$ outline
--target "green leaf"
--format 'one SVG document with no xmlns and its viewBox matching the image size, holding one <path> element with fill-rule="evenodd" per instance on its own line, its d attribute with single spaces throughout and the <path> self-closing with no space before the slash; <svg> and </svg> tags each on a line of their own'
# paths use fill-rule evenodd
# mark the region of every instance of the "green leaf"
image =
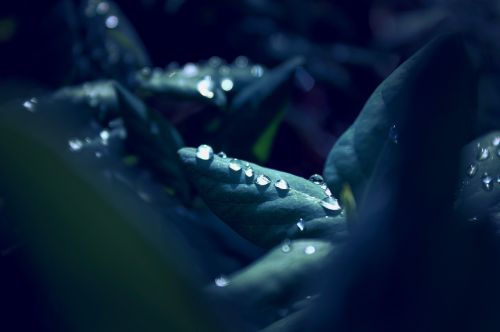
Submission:
<svg viewBox="0 0 500 332">
<path fill-rule="evenodd" d="M 324 191 L 320 186 L 302 178 L 286 173 L 241 161 L 242 170 L 236 172 L 229 169 L 230 159 L 215 156 L 209 161 L 201 160 L 196 157 L 196 150 L 192 148 L 184 148 L 179 151 L 181 159 L 185 165 L 190 179 L 210 209 L 237 232 L 259 245 L 268 247 L 276 244 L 288 237 L 311 237 L 335 235 L 334 239 L 343 239 L 346 229 L 344 216 L 338 211 L 332 211 L 324 208 L 321 203 L 327 197 Z M 271 181 L 267 187 L 258 187 L 254 181 L 260 175 L 266 175 Z M 286 180 L 290 187 L 289 191 L 279 191 L 274 184 L 280 179 Z M 254 175 L 250 180 L 244 173 L 246 165 L 253 169 Z M 299 219 L 303 218 L 304 228 L 303 232 L 297 231 Z"/>
<path fill-rule="evenodd" d="M 471 142 L 464 148 L 462 153 L 461 178 L 459 194 L 455 203 L 456 208 L 464 218 L 471 220 L 473 219 L 478 220 L 492 216 L 500 212 L 500 147 L 499 143 L 500 139 L 500 131 L 495 131 L 481 137 Z"/>
<path fill-rule="evenodd" d="M 335 249 L 333 245 L 327 241 L 309 240 L 296 240 L 281 246 L 276 247 L 264 256 L 244 269 L 224 278 L 224 287 L 211 286 L 208 291 L 214 295 L 235 301 L 246 310 L 251 311 L 255 314 L 271 316 L 281 309 L 293 310 L 291 303 L 305 298 L 318 291 L 317 286 L 310 281 L 326 266 L 329 259 L 329 254 Z M 278 317 L 270 317 L 276 319 Z"/>
<path fill-rule="evenodd" d="M 293 58 L 268 72 L 263 78 L 254 82 L 241 91 L 234 99 L 230 108 L 230 114 L 224 120 L 222 128 L 217 137 L 214 144 L 228 153 L 240 155 L 244 158 L 264 162 L 268 159 L 276 133 L 287 109 L 292 88 L 295 70 L 305 61 L 301 58 Z"/>
<path fill-rule="evenodd" d="M 366 184 L 378 162 L 380 153 L 387 144 L 397 144 L 398 135 L 404 138 L 405 132 L 399 132 L 400 128 L 406 128 L 408 115 L 429 107 L 437 107 L 448 110 L 457 109 L 466 109 L 472 115 L 475 108 L 475 73 L 465 48 L 460 39 L 455 36 L 444 36 L 435 40 L 418 52 L 398 68 L 383 82 L 378 87 L 366 103 L 359 116 L 350 128 L 341 136 L 332 149 L 328 157 L 324 170 L 325 179 L 337 194 L 346 183 L 350 185 L 357 199 L 362 198 Z M 422 86 L 430 96 L 419 95 L 415 92 L 422 90 Z M 451 123 L 456 120 L 451 117 L 447 121 Z M 428 121 L 433 121 L 431 116 Z"/>
<path fill-rule="evenodd" d="M 158 174 L 159 178 L 162 182 L 175 190 L 178 195 L 183 201 L 189 202 L 190 192 L 189 184 L 184 175 L 178 155 L 177 150 L 184 146 L 183 140 L 178 132 L 168 121 L 164 116 L 149 108 L 140 100 L 118 83 L 114 84 L 119 102 L 125 126 L 127 130 L 127 143 L 131 148 L 135 152 Z"/>
</svg>

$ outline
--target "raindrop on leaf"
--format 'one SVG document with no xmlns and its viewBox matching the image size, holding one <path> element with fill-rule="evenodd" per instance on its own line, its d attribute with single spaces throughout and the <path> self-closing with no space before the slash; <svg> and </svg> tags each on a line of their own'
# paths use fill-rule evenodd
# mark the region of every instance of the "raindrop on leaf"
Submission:
<svg viewBox="0 0 500 332">
<path fill-rule="evenodd" d="M 198 147 L 196 153 L 196 158 L 200 159 L 201 160 L 207 161 L 213 158 L 213 154 L 214 154 L 212 147 L 204 144 Z"/>
</svg>

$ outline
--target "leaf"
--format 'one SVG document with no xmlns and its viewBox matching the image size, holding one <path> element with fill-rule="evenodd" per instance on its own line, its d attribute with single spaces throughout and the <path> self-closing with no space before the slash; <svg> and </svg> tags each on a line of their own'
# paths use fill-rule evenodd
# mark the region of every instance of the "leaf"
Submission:
<svg viewBox="0 0 500 332">
<path fill-rule="evenodd" d="M 302 178 L 286 173 L 241 161 L 242 170 L 235 172 L 229 169 L 230 159 L 215 156 L 209 162 L 196 158 L 196 150 L 192 148 L 184 148 L 178 151 L 182 161 L 186 167 L 189 178 L 211 210 L 225 222 L 239 233 L 259 245 L 269 247 L 278 243 L 289 236 L 300 237 L 320 236 L 330 232 L 340 239 L 346 231 L 344 218 L 340 211 L 331 211 L 324 208 L 321 203 L 327 196 L 320 186 Z M 258 187 L 253 181 L 260 175 L 267 175 L 272 182 L 266 187 Z M 286 180 L 291 188 L 288 192 L 281 192 L 275 188 L 275 182 L 280 179 Z M 243 173 L 246 164 L 253 169 L 254 175 L 250 180 Z M 297 223 L 301 217 L 305 227 L 303 232 L 297 232 Z"/>
<path fill-rule="evenodd" d="M 223 121 L 222 128 L 217 137 L 214 144 L 229 153 L 239 154 L 244 158 L 265 162 L 269 156 L 275 135 L 288 106 L 295 70 L 305 61 L 301 58 L 293 58 L 270 71 L 261 79 L 249 85 L 236 96 L 231 104 L 230 115 Z"/>
<path fill-rule="evenodd" d="M 173 188 L 178 196 L 185 202 L 189 202 L 190 194 L 189 184 L 185 178 L 177 152 L 177 150 L 184 146 L 183 140 L 175 128 L 162 115 L 147 107 L 143 102 L 128 91 L 118 83 L 114 84 L 125 126 L 127 129 L 127 143 L 158 175 L 160 180 L 166 185 Z"/>
<path fill-rule="evenodd" d="M 249 315 L 266 316 L 271 320 L 276 320 L 279 311 L 293 310 L 291 303 L 303 299 L 317 291 L 318 285 L 312 282 L 320 271 L 324 268 L 328 261 L 329 256 L 335 248 L 330 242 L 315 240 L 295 240 L 282 246 L 277 247 L 249 266 L 223 279 L 225 287 L 210 286 L 209 291 L 212 295 L 237 302 L 233 305 L 240 306 L 245 311 L 250 312 Z M 221 282 L 218 278 L 215 282 Z"/>
<path fill-rule="evenodd" d="M 398 68 L 385 80 L 379 86 L 367 101 L 360 114 L 354 123 L 339 139 L 331 150 L 324 168 L 324 175 L 327 182 L 337 194 L 346 182 L 350 185 L 358 201 L 362 197 L 364 189 L 377 164 L 380 153 L 386 144 L 397 142 L 398 138 L 406 134 L 399 129 L 406 127 L 408 115 L 414 112 L 421 112 L 422 108 L 430 107 L 432 103 L 441 108 L 450 109 L 463 109 L 470 110 L 471 118 L 475 107 L 475 73 L 464 46 L 458 37 L 451 35 L 438 38 L 418 52 Z M 415 93 L 423 89 L 429 96 Z M 456 121 L 452 118 L 448 118 L 449 122 Z M 428 121 L 433 121 L 431 116 Z"/>
</svg>

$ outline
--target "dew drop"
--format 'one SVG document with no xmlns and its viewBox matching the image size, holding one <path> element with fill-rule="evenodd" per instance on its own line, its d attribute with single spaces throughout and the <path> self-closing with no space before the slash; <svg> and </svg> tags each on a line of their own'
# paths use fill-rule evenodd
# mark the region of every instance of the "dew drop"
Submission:
<svg viewBox="0 0 500 332">
<path fill-rule="evenodd" d="M 327 186 L 324 190 L 325 195 L 329 197 L 333 196 L 332 195 L 332 192 L 331 191 Z"/>
<path fill-rule="evenodd" d="M 398 144 L 399 136 L 397 128 L 397 127 L 395 124 L 390 127 L 388 135 L 389 139 L 396 144 Z"/>
<path fill-rule="evenodd" d="M 234 62 L 235 66 L 240 68 L 244 68 L 248 66 L 249 62 L 248 58 L 244 56 L 238 56 L 235 60 Z"/>
<path fill-rule="evenodd" d="M 220 158 L 227 158 L 227 156 L 225 152 L 221 151 L 217 154 Z"/>
<path fill-rule="evenodd" d="M 84 144 L 83 143 L 81 140 L 74 138 L 75 139 L 70 139 L 68 142 L 69 147 L 71 151 L 78 151 L 82 149 Z"/>
<path fill-rule="evenodd" d="M 197 75 L 199 71 L 199 70 L 196 64 L 190 63 L 186 63 L 182 71 L 183 75 L 187 77 L 193 77 Z"/>
<path fill-rule="evenodd" d="M 314 174 L 309 177 L 309 181 L 313 182 L 315 184 L 322 185 L 324 182 L 324 180 L 322 176 L 318 174 Z"/>
<path fill-rule="evenodd" d="M 213 150 L 210 146 L 203 144 L 198 147 L 196 153 L 196 158 L 207 161 L 213 158 L 213 154 L 214 154 Z"/>
<path fill-rule="evenodd" d="M 306 246 L 304 250 L 305 254 L 310 255 L 314 254 L 316 251 L 315 247 L 311 245 L 307 246 Z"/>
<path fill-rule="evenodd" d="M 24 101 L 22 105 L 23 105 L 24 108 L 31 112 L 35 112 L 35 108 L 38 101 L 36 98 L 32 98 L 29 100 Z"/>
<path fill-rule="evenodd" d="M 152 73 L 152 72 L 151 68 L 147 67 L 144 67 L 140 70 L 139 74 L 141 78 L 146 79 L 151 77 Z"/>
<path fill-rule="evenodd" d="M 230 67 L 226 65 L 222 65 L 219 69 L 219 73 L 222 75 L 230 75 L 231 71 L 231 68 Z"/>
<path fill-rule="evenodd" d="M 103 1 L 104 2 L 100 2 L 97 6 L 96 9 L 97 14 L 103 15 L 106 14 L 109 10 L 109 4 L 107 2 Z"/>
<path fill-rule="evenodd" d="M 229 169 L 234 172 L 238 172 L 241 171 L 242 167 L 241 162 L 237 159 L 234 158 L 230 160 L 229 165 Z"/>
<path fill-rule="evenodd" d="M 489 191 L 493 189 L 494 182 L 492 177 L 487 174 L 489 173 L 484 173 L 481 179 L 483 185 L 483 189 Z"/>
<path fill-rule="evenodd" d="M 264 175 L 259 175 L 255 180 L 255 184 L 259 187 L 263 187 L 268 186 L 271 182 L 271 180 L 268 176 Z"/>
<path fill-rule="evenodd" d="M 248 167 L 247 165 L 244 171 L 245 177 L 248 179 L 252 179 L 254 175 L 254 172 L 252 167 L 248 165 Z"/>
<path fill-rule="evenodd" d="M 204 79 L 198 82 L 197 87 L 198 92 L 203 96 L 210 99 L 214 97 L 213 86 L 214 84 L 210 76 L 206 76 Z"/>
<path fill-rule="evenodd" d="M 492 145 L 495 146 L 499 146 L 500 144 L 500 136 L 495 136 L 492 140 Z"/>
<path fill-rule="evenodd" d="M 106 141 L 110 138 L 110 134 L 109 131 L 105 130 L 104 130 L 102 131 L 101 131 L 99 135 L 102 141 Z"/>
<path fill-rule="evenodd" d="M 341 207 L 337 199 L 333 198 L 335 197 L 328 196 L 321 201 L 321 205 L 327 210 L 332 211 L 337 211 L 341 210 Z"/>
<path fill-rule="evenodd" d="M 289 239 L 285 239 L 285 240 L 282 245 L 281 247 L 281 251 L 285 253 L 287 253 L 291 251 L 291 243 Z"/>
<path fill-rule="evenodd" d="M 478 165 L 474 163 L 472 164 L 471 164 L 467 167 L 466 174 L 470 177 L 474 177 L 478 170 Z"/>
<path fill-rule="evenodd" d="M 275 183 L 275 185 L 276 189 L 280 192 L 285 192 L 289 191 L 290 187 L 286 180 L 280 179 Z"/>
<path fill-rule="evenodd" d="M 296 224 L 297 228 L 301 231 L 304 231 L 305 227 L 304 221 L 303 218 L 300 218 L 298 222 Z"/>
<path fill-rule="evenodd" d="M 208 61 L 209 66 L 214 67 L 219 67 L 222 63 L 223 62 L 221 58 L 216 56 L 212 56 Z"/>
<path fill-rule="evenodd" d="M 111 15 L 112 16 L 108 16 L 105 21 L 105 24 L 108 29 L 113 29 L 117 28 L 119 24 L 119 20 L 117 16 Z"/>
<path fill-rule="evenodd" d="M 216 277 L 214 281 L 216 286 L 219 287 L 224 287 L 228 285 L 229 283 L 229 282 L 225 276 L 221 276 L 217 278 Z"/>
<path fill-rule="evenodd" d="M 227 92 L 232 90 L 234 86 L 234 84 L 232 80 L 228 78 L 226 78 L 222 80 L 220 84 L 222 89 Z"/>
<path fill-rule="evenodd" d="M 260 65 L 253 65 L 251 69 L 251 74 L 256 77 L 262 77 L 264 73 L 264 68 Z"/>
<path fill-rule="evenodd" d="M 477 156 L 477 160 L 479 161 L 483 161 L 489 158 L 490 156 L 490 152 L 488 148 L 486 147 L 479 147 L 478 155 Z"/>
</svg>

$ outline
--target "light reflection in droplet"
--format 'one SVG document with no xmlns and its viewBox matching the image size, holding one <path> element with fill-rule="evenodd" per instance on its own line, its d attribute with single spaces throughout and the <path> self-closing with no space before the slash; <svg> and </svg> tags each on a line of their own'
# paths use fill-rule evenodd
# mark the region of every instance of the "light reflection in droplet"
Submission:
<svg viewBox="0 0 500 332">
<path fill-rule="evenodd" d="M 112 16 L 108 16 L 105 21 L 105 24 L 108 29 L 115 29 L 119 24 L 119 20 L 117 16 L 111 15 Z"/>
<path fill-rule="evenodd" d="M 226 78 L 222 80 L 220 85 L 223 90 L 227 92 L 233 89 L 234 85 L 233 81 L 231 79 L 227 78 Z"/>
<path fill-rule="evenodd" d="M 211 78 L 207 76 L 202 80 L 198 82 L 197 87 L 198 92 L 203 96 L 208 98 L 210 99 L 214 97 L 213 86 L 213 82 Z"/>
</svg>

